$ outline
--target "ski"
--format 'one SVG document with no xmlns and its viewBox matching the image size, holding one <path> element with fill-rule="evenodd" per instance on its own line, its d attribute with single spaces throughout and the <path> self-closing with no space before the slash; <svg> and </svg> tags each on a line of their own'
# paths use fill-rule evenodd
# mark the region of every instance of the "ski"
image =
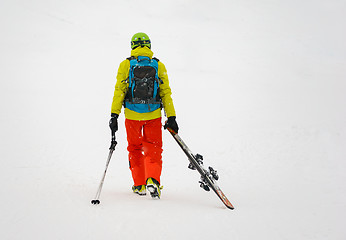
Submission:
<svg viewBox="0 0 346 240">
<path fill-rule="evenodd" d="M 203 159 L 202 155 L 198 154 L 194 155 L 178 134 L 168 127 L 167 130 L 169 131 L 188 158 L 189 162 L 190 162 L 188 167 L 193 170 L 197 170 L 201 176 L 201 180 L 199 181 L 200 185 L 200 187 L 207 191 L 210 191 L 210 187 L 212 189 L 224 204 L 226 207 L 232 210 L 234 209 L 234 207 L 231 203 L 217 184 L 216 182 L 219 178 L 217 171 L 210 167 L 206 170 L 203 165 Z"/>
</svg>

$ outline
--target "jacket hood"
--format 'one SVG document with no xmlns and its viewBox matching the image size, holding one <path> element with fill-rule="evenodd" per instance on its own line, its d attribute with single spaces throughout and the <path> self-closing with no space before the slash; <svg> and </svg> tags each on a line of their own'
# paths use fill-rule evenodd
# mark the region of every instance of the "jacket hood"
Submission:
<svg viewBox="0 0 346 240">
<path fill-rule="evenodd" d="M 131 56 L 136 57 L 141 56 L 145 56 L 151 58 L 152 58 L 152 57 L 154 53 L 149 48 L 145 46 L 146 47 L 138 47 L 131 51 Z"/>
</svg>

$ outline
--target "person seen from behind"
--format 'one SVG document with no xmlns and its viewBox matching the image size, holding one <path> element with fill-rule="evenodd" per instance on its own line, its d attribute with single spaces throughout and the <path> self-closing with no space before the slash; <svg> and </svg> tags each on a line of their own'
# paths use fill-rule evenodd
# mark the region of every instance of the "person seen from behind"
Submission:
<svg viewBox="0 0 346 240">
<path fill-rule="evenodd" d="M 161 180 L 160 180 L 162 169 L 162 107 L 167 115 L 167 120 L 164 127 L 169 128 L 178 133 L 179 129 L 176 120 L 176 115 L 171 94 L 172 94 L 165 65 L 156 58 L 153 57 L 153 53 L 151 49 L 151 42 L 147 34 L 143 33 L 135 33 L 131 40 L 131 56 L 125 60 L 121 62 L 118 71 L 111 111 L 111 117 L 109 125 L 113 133 L 118 130 L 118 118 L 124 105 L 125 123 L 128 145 L 127 149 L 130 168 L 134 184 L 132 188 L 133 192 L 140 195 L 146 195 L 146 189 L 153 198 L 161 198 Z"/>
</svg>

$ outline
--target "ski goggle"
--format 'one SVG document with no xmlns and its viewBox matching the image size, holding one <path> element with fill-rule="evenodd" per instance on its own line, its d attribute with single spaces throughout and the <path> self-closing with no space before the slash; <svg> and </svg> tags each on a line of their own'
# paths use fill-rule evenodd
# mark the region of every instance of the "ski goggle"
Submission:
<svg viewBox="0 0 346 240">
<path fill-rule="evenodd" d="M 134 40 L 136 41 L 131 41 L 131 47 L 132 49 L 139 46 L 146 46 L 150 48 L 151 46 L 151 41 L 149 40 Z"/>
</svg>

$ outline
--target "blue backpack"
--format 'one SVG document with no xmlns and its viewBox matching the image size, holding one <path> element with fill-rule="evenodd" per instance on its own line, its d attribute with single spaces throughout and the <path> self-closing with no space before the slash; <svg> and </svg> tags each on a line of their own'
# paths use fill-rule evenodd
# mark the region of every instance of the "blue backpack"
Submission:
<svg viewBox="0 0 346 240">
<path fill-rule="evenodd" d="M 159 88 L 161 83 L 164 83 L 158 77 L 158 62 L 159 60 L 155 58 L 151 59 L 149 57 L 141 56 L 136 57 L 138 58 L 133 57 L 127 58 L 130 62 L 129 78 L 126 80 L 129 84 L 128 90 L 124 102 L 124 107 L 136 112 L 141 113 L 145 113 L 154 111 L 160 108 L 162 104 L 161 99 L 159 95 Z"/>
</svg>

